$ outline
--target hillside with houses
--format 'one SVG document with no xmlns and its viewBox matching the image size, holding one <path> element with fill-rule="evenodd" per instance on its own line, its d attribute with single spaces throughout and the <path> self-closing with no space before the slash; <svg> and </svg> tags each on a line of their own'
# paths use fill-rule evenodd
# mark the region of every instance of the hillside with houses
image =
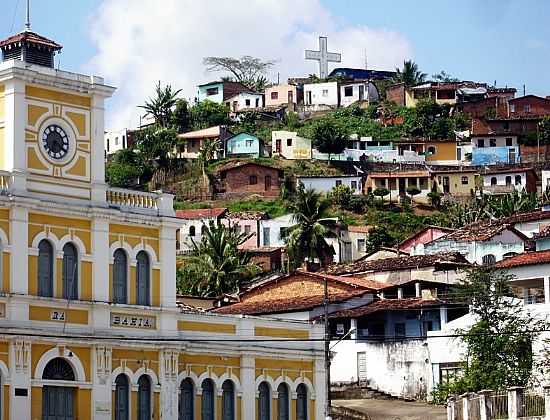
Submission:
<svg viewBox="0 0 550 420">
<path fill-rule="evenodd" d="M 393 72 L 340 67 L 325 75 L 291 78 L 283 83 L 227 77 L 198 85 L 194 104 L 178 98 L 179 90 L 158 84 L 156 96 L 144 102 L 147 125 L 105 134 L 106 172 L 112 186 L 172 192 L 179 225 L 176 244 L 180 302 L 217 314 L 254 316 L 316 322 L 328 317 L 333 347 L 330 375 L 334 387 L 374 391 L 397 398 L 441 402 L 453 394 L 479 389 L 462 379 L 475 361 L 468 352 L 473 340 L 458 343 L 451 338 L 480 327 L 477 294 L 465 291 L 479 284 L 500 284 L 498 288 L 484 289 L 487 299 L 510 299 L 516 318 L 537 322 L 550 312 L 550 181 L 550 98 L 518 93 L 515 88 L 453 78 L 444 72 L 429 78 L 411 61 Z M 545 340 L 544 329 L 530 337 L 528 354 Z M 533 378 L 524 371 L 517 385 L 525 386 Z M 532 332 L 517 326 L 513 333 L 525 337 Z M 492 311 L 503 309 L 495 302 Z"/>
</svg>

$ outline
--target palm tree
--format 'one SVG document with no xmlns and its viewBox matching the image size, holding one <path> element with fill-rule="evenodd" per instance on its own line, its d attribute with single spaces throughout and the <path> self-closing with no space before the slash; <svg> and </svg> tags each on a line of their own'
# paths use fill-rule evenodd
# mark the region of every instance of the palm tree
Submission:
<svg viewBox="0 0 550 420">
<path fill-rule="evenodd" d="M 197 243 L 192 240 L 193 248 L 191 254 L 183 259 L 183 263 L 178 273 L 178 292 L 202 296 L 219 296 L 224 293 L 239 293 L 240 286 L 243 282 L 249 279 L 259 272 L 259 267 L 251 262 L 251 254 L 238 248 L 242 244 L 251 237 L 251 234 L 240 233 L 235 226 L 225 226 L 211 221 L 204 229 L 201 241 Z"/>
<path fill-rule="evenodd" d="M 293 220 L 296 224 L 285 231 L 283 237 L 285 241 L 290 262 L 295 269 L 305 262 L 312 263 L 318 261 L 323 267 L 332 260 L 334 253 L 334 249 L 325 239 L 329 237 L 334 237 L 335 220 L 322 217 L 331 204 L 326 200 L 322 199 L 321 195 L 310 189 L 306 190 L 302 185 L 298 190 L 294 199 L 289 208 L 293 215 Z"/>
<path fill-rule="evenodd" d="M 151 115 L 155 120 L 155 122 L 163 128 L 167 128 L 169 126 L 173 110 L 178 100 L 178 96 L 182 89 L 174 91 L 171 85 L 167 85 L 163 88 L 159 80 L 155 90 L 155 97 L 150 98 L 145 104 L 139 107 L 146 111 L 145 116 Z"/>
<path fill-rule="evenodd" d="M 400 82 L 405 84 L 405 86 L 412 86 L 424 82 L 427 76 L 426 73 L 422 73 L 419 69 L 417 64 L 411 60 L 406 60 L 403 64 L 403 69 L 396 68 L 396 74 L 394 78 L 394 82 Z"/>
</svg>

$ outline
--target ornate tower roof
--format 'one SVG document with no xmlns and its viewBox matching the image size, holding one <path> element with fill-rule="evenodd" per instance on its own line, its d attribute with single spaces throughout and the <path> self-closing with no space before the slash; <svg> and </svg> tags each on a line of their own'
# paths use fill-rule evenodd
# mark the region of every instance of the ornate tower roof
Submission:
<svg viewBox="0 0 550 420">
<path fill-rule="evenodd" d="M 53 41 L 34 32 L 27 30 L 12 36 L 0 42 L 0 48 L 3 52 L 3 61 L 15 59 L 23 61 L 31 64 L 35 64 L 52 68 L 54 67 L 54 55 L 63 48 L 61 45 Z"/>
</svg>

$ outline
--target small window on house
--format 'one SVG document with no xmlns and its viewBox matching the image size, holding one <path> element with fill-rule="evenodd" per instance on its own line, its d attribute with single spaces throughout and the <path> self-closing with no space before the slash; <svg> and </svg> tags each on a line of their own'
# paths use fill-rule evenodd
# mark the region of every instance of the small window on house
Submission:
<svg viewBox="0 0 550 420">
<path fill-rule="evenodd" d="M 462 176 L 461 179 L 461 184 L 464 185 L 468 185 L 468 177 L 466 176 Z"/>
<path fill-rule="evenodd" d="M 405 337 L 406 333 L 405 323 L 395 323 L 394 326 L 394 334 L 396 338 L 401 338 Z"/>
<path fill-rule="evenodd" d="M 352 190 L 356 190 L 357 188 L 357 181 L 351 181 L 351 188 Z"/>
<path fill-rule="evenodd" d="M 349 97 L 353 96 L 353 86 L 348 86 L 344 88 L 344 96 Z"/>
<path fill-rule="evenodd" d="M 358 252 L 364 252 L 366 249 L 366 243 L 365 239 L 358 239 L 357 242 L 357 246 Z"/>
<path fill-rule="evenodd" d="M 209 96 L 217 95 L 219 91 L 219 88 L 217 87 L 213 87 L 215 88 L 208 88 L 206 91 L 206 95 Z"/>
<path fill-rule="evenodd" d="M 252 147 L 253 143 L 253 140 L 249 139 L 250 140 L 246 140 L 246 147 Z"/>
<path fill-rule="evenodd" d="M 522 185 L 522 179 L 521 175 L 516 175 L 515 178 L 515 185 Z"/>
<path fill-rule="evenodd" d="M 489 254 L 482 257 L 482 265 L 488 266 L 496 263 L 496 259 L 495 255 L 491 254 Z"/>
<path fill-rule="evenodd" d="M 512 177 L 510 176 L 506 176 L 505 178 L 505 182 L 506 186 L 510 186 L 512 183 Z"/>
<path fill-rule="evenodd" d="M 206 225 L 204 223 L 201 228 L 201 236 L 203 236 L 207 233 L 207 229 L 208 229 Z"/>
<path fill-rule="evenodd" d="M 478 142 L 477 143 L 479 148 L 483 148 L 485 145 L 484 139 L 478 139 Z"/>
<path fill-rule="evenodd" d="M 497 184 L 497 178 L 495 177 L 491 177 L 491 178 L 490 182 L 491 186 L 496 186 Z"/>
<path fill-rule="evenodd" d="M 251 175 L 249 178 L 249 184 L 252 185 L 256 185 L 258 183 L 257 176 L 255 175 Z"/>
<path fill-rule="evenodd" d="M 336 180 L 335 182 L 335 186 L 339 186 L 342 185 L 342 181 L 340 180 Z"/>
<path fill-rule="evenodd" d="M 245 225 L 244 228 L 244 233 L 248 235 L 249 233 L 250 235 L 251 230 L 251 226 L 249 225 Z"/>
<path fill-rule="evenodd" d="M 119 142 L 118 139 L 119 141 L 118 137 L 115 137 L 114 143 L 116 147 L 117 145 L 118 147 Z"/>
<path fill-rule="evenodd" d="M 529 113 L 530 111 L 530 104 L 525 104 L 523 108 L 524 108 L 524 112 Z"/>
<path fill-rule="evenodd" d="M 272 100 L 277 100 L 278 98 L 278 92 L 271 92 L 271 96 L 270 94 Z"/>
<path fill-rule="evenodd" d="M 245 102 L 245 106 L 249 107 L 251 103 L 250 99 L 246 99 Z"/>
<path fill-rule="evenodd" d="M 386 181 L 385 179 L 381 179 L 377 182 L 379 182 L 379 187 L 381 188 L 385 188 L 386 186 Z"/>
<path fill-rule="evenodd" d="M 511 138 L 506 138 L 506 146 L 513 146 L 513 139 Z"/>
<path fill-rule="evenodd" d="M 261 99 L 257 98 L 255 100 L 255 107 L 258 108 L 260 106 L 259 101 Z"/>
<path fill-rule="evenodd" d="M 513 113 L 515 112 L 515 104 L 510 104 L 510 112 Z"/>
<path fill-rule="evenodd" d="M 328 89 L 323 89 L 322 91 L 322 95 L 323 97 L 327 97 L 328 95 Z"/>
<path fill-rule="evenodd" d="M 434 155 L 436 152 L 436 147 L 434 146 L 429 146 L 427 149 L 428 154 L 430 155 Z"/>
<path fill-rule="evenodd" d="M 190 226 L 189 229 L 189 236 L 194 237 L 196 234 L 196 230 L 195 226 Z"/>
<path fill-rule="evenodd" d="M 505 121 L 504 123 L 503 121 L 503 130 L 506 131 L 510 131 L 510 126 L 509 122 Z"/>
<path fill-rule="evenodd" d="M 489 143 L 490 147 L 496 147 L 496 139 L 493 138 L 489 140 Z"/>
<path fill-rule="evenodd" d="M 110 142 L 108 138 L 106 141 L 106 148 L 108 153 L 110 150 L 110 144 L 109 144 Z"/>
<path fill-rule="evenodd" d="M 459 363 L 443 363 L 439 365 L 440 367 L 440 383 L 444 384 L 448 384 L 455 381 L 462 373 L 463 369 L 461 367 Z"/>
<path fill-rule="evenodd" d="M 287 141 L 287 146 L 290 147 L 292 146 L 293 139 L 292 138 L 288 138 Z"/>
</svg>

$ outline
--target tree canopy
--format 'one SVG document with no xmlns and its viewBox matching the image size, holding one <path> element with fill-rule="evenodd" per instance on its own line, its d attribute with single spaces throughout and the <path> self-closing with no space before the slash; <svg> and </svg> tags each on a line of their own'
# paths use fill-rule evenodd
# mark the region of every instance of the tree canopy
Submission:
<svg viewBox="0 0 550 420">
<path fill-rule="evenodd" d="M 427 74 L 420 71 L 417 64 L 411 60 L 405 60 L 402 68 L 396 68 L 396 74 L 394 80 L 396 82 L 400 82 L 405 84 L 405 86 L 412 86 L 426 81 Z"/>
<path fill-rule="evenodd" d="M 275 60 L 268 60 L 264 61 L 255 57 L 246 55 L 239 58 L 231 57 L 220 57 L 212 56 L 203 58 L 203 63 L 206 67 L 207 71 L 212 72 L 218 72 L 222 71 L 231 74 L 235 81 L 241 83 L 253 91 L 262 92 L 269 82 L 266 75 L 276 62 Z"/>
<path fill-rule="evenodd" d="M 146 116 L 149 115 L 153 117 L 156 124 L 163 128 L 168 128 L 171 124 L 173 111 L 178 101 L 178 96 L 182 90 L 174 90 L 171 85 L 162 86 L 160 80 L 155 89 L 155 96 L 147 100 L 144 105 L 138 106 L 146 111 Z"/>
</svg>

